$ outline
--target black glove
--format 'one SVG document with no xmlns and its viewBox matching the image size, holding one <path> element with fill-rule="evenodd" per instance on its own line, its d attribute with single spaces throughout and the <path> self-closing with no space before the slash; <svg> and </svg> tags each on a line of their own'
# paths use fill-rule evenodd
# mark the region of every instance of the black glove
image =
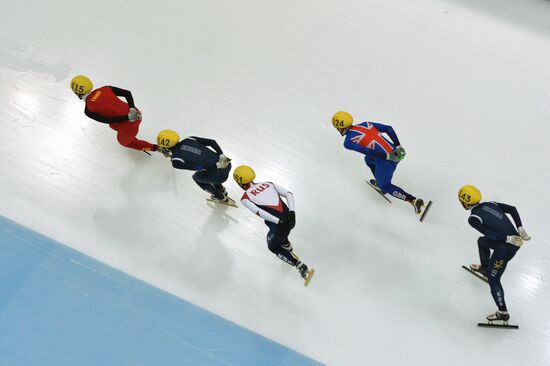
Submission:
<svg viewBox="0 0 550 366">
<path fill-rule="evenodd" d="M 287 218 L 289 221 L 290 230 L 291 228 L 292 230 L 295 226 L 296 222 L 295 212 L 294 211 L 290 211 Z"/>
<path fill-rule="evenodd" d="M 282 218 L 279 219 L 279 225 L 283 227 L 287 227 L 291 229 L 293 229 L 295 225 L 295 213 L 294 211 L 290 211 L 286 217 Z"/>
</svg>

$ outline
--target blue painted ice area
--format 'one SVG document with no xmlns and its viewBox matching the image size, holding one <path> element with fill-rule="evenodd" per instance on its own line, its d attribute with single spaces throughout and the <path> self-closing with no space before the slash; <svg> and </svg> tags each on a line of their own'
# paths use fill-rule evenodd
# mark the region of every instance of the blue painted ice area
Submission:
<svg viewBox="0 0 550 366">
<path fill-rule="evenodd" d="M 213 365 L 278 365 L 320 365 L 317 362 L 281 345 L 86 256 L 0 216 L 0 365 Z"/>
</svg>

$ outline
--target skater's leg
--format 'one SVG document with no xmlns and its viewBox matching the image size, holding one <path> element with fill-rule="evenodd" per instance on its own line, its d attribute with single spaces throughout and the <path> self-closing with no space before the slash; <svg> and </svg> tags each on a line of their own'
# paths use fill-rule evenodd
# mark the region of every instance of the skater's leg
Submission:
<svg viewBox="0 0 550 366">
<path fill-rule="evenodd" d="M 231 169 L 231 164 L 229 164 L 226 168 L 222 169 L 217 169 L 216 171 L 211 178 L 212 183 L 214 186 L 217 192 L 217 197 L 220 198 L 224 198 L 228 195 L 227 194 L 226 190 L 222 183 L 226 182 Z"/>
<path fill-rule="evenodd" d="M 378 186 L 384 193 L 388 193 L 395 197 L 405 201 L 411 201 L 416 198 L 397 186 L 392 184 L 391 181 L 395 170 L 397 166 L 397 163 L 391 161 L 387 161 L 382 159 L 376 159 L 376 167 L 375 178 Z"/>
<path fill-rule="evenodd" d="M 139 131 L 139 128 L 141 121 L 136 121 L 134 122 L 124 122 L 114 123 L 109 126 L 114 130 L 117 131 L 117 140 L 119 144 L 125 147 L 137 150 L 144 151 L 155 151 L 155 145 L 145 141 L 137 139 L 136 137 Z"/>
<path fill-rule="evenodd" d="M 217 169 L 209 172 L 209 178 L 212 184 L 216 185 L 220 185 L 225 182 L 227 181 L 231 168 L 231 164 L 230 164 L 225 168 L 221 169 Z"/>
<path fill-rule="evenodd" d="M 366 164 L 370 169 L 373 175 L 374 176 L 375 176 L 376 166 L 375 159 L 371 157 L 365 155 L 364 160 Z"/>
<path fill-rule="evenodd" d="M 267 242 L 269 250 L 276 255 L 280 259 L 294 267 L 300 263 L 299 259 L 295 256 L 293 252 L 283 248 L 283 245 L 289 244 L 288 236 L 290 232 L 290 230 L 283 228 L 276 224 L 272 224 L 269 231 L 267 235 Z"/>
<path fill-rule="evenodd" d="M 231 163 L 226 168 L 222 169 L 215 169 L 200 171 L 194 174 L 193 178 L 198 185 L 204 190 L 214 195 L 218 199 L 224 199 L 226 195 L 226 191 L 222 184 L 224 182 L 227 180 L 229 173 L 231 169 Z"/>
<path fill-rule="evenodd" d="M 217 196 L 218 192 L 218 189 L 210 182 L 208 171 L 204 170 L 200 171 L 197 171 L 197 172 L 193 174 L 192 178 L 201 189 L 211 194 L 212 195 Z"/>
<path fill-rule="evenodd" d="M 503 242 L 498 242 L 489 260 L 488 277 L 491 293 L 495 302 L 498 307 L 499 311 L 507 311 L 504 294 L 504 291 L 501 282 L 501 277 L 505 270 L 508 263 L 513 257 L 519 248 Z"/>
<path fill-rule="evenodd" d="M 490 249 L 495 249 L 498 242 L 494 241 L 482 236 L 478 238 L 478 248 L 481 267 L 486 273 L 488 269 L 490 256 Z"/>
</svg>

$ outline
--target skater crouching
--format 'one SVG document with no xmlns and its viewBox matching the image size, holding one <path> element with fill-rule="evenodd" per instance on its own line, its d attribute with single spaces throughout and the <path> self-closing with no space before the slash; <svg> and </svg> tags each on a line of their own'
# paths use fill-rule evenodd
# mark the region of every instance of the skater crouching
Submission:
<svg viewBox="0 0 550 366">
<path fill-rule="evenodd" d="M 199 187 L 211 195 L 211 200 L 215 202 L 228 202 L 229 199 L 225 188 L 222 184 L 227 180 L 231 168 L 230 159 L 226 157 L 221 149 L 215 140 L 192 136 L 179 141 L 179 136 L 175 131 L 169 130 L 162 130 L 157 137 L 157 143 L 159 147 L 159 152 L 170 158 L 174 168 L 195 171 L 197 172 L 193 174 L 193 179 Z"/>
<path fill-rule="evenodd" d="M 303 285 L 307 286 L 314 272 L 294 254 L 292 246 L 288 239 L 289 234 L 295 226 L 295 208 L 293 194 L 287 190 L 270 182 L 254 182 L 255 176 L 253 169 L 248 166 L 241 165 L 235 169 L 233 176 L 236 182 L 245 192 L 241 199 L 241 203 L 251 211 L 261 217 L 269 228 L 267 236 L 268 249 L 280 259 L 288 264 L 297 268 L 300 274 L 305 281 Z M 287 204 L 280 198 L 285 197 Z"/>
<path fill-rule="evenodd" d="M 475 186 L 467 185 L 461 188 L 458 193 L 458 198 L 465 210 L 471 211 L 468 222 L 471 226 L 483 234 L 478 240 L 480 264 L 472 264 L 469 268 L 488 278 L 492 296 L 498 308 L 496 312 L 486 317 L 488 321 L 502 321 L 507 322 L 510 317 L 506 306 L 503 288 L 501 282 L 501 277 L 505 270 L 508 263 L 515 255 L 524 242 L 531 239 L 523 227 L 520 217 L 516 208 L 506 204 L 494 202 L 481 202 L 481 193 Z M 516 228 L 506 215 L 510 214 L 515 222 Z"/>
<path fill-rule="evenodd" d="M 353 118 L 348 112 L 340 111 L 334 114 L 332 118 L 332 124 L 344 138 L 344 146 L 346 149 L 356 151 L 364 155 L 364 161 L 371 171 L 375 179 L 370 180 L 371 185 L 383 195 L 388 194 L 396 198 L 410 203 L 413 207 L 416 214 L 423 216 L 425 212 L 429 207 L 423 200 L 412 195 L 392 183 L 392 179 L 399 162 L 403 160 L 406 154 L 394 130 L 391 126 L 373 122 L 364 122 L 359 124 L 353 125 Z M 390 139 L 385 138 L 382 134 L 386 134 Z"/>
</svg>

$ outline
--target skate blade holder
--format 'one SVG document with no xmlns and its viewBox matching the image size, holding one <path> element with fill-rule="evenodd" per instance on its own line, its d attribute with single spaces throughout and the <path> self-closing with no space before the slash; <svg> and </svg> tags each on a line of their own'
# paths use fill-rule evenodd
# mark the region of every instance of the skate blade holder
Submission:
<svg viewBox="0 0 550 366">
<path fill-rule="evenodd" d="M 489 321 L 486 323 L 478 323 L 478 327 L 493 328 L 512 329 L 519 329 L 519 325 L 512 325 L 508 324 L 508 321 L 502 321 L 502 324 L 497 322 L 501 322 L 500 320 L 496 320 L 497 323 L 493 323 L 496 321 Z"/>
</svg>

